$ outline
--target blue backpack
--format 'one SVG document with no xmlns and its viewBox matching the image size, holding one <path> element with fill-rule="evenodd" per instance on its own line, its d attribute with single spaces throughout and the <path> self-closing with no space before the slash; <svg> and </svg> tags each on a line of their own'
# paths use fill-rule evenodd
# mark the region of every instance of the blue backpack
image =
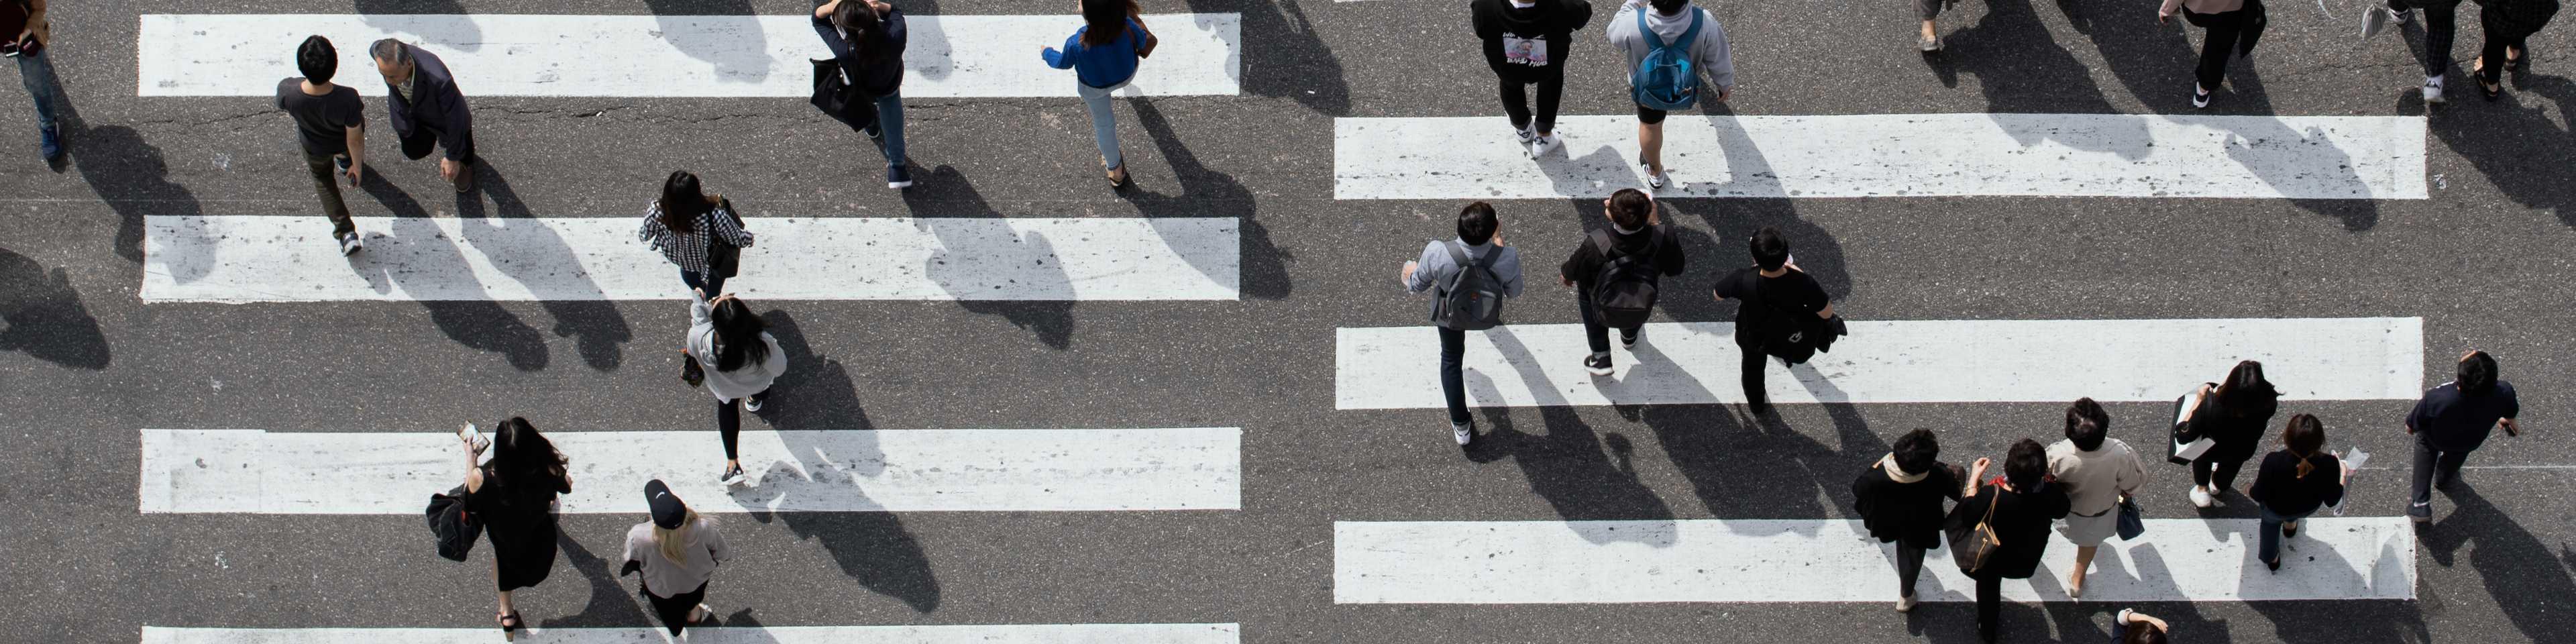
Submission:
<svg viewBox="0 0 2576 644">
<path fill-rule="evenodd" d="M 1641 59 L 1632 75 L 1632 95 L 1637 105 L 1658 110 L 1680 110 L 1694 107 L 1698 94 L 1698 73 L 1689 54 L 1701 27 L 1703 13 L 1694 5 L 1691 26 L 1676 42 L 1666 43 L 1647 26 L 1644 7 L 1634 13 L 1640 36 L 1654 47 Z"/>
</svg>

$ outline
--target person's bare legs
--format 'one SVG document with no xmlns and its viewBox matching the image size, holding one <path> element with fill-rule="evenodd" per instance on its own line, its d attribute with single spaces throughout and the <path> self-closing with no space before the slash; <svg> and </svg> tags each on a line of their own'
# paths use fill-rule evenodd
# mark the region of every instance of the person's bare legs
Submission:
<svg viewBox="0 0 2576 644">
<path fill-rule="evenodd" d="M 512 600 L 512 595 L 510 591 L 498 591 L 499 614 L 496 618 L 496 622 L 505 623 L 509 616 L 517 612 Z M 493 577 L 497 585 L 499 578 L 497 556 L 493 564 Z"/>
<path fill-rule="evenodd" d="M 2077 547 L 2074 567 L 2070 574 L 2068 589 L 2070 597 L 2081 597 L 2085 579 L 2092 561 L 2099 550 L 2099 546 Z"/>
<path fill-rule="evenodd" d="M 1921 35 L 1922 39 L 1928 41 L 1932 41 L 1937 39 L 1937 29 L 1934 20 L 1928 19 L 1922 20 Z"/>
<path fill-rule="evenodd" d="M 1665 169 L 1660 156 L 1663 139 L 1661 123 L 1640 123 L 1638 131 L 1641 154 L 1640 159 L 1654 174 L 1661 175 Z"/>
</svg>

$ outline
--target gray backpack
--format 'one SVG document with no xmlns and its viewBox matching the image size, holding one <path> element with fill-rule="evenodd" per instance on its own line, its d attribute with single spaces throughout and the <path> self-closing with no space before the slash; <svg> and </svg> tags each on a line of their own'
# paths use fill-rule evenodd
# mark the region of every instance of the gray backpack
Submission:
<svg viewBox="0 0 2576 644">
<path fill-rule="evenodd" d="M 1500 313 L 1504 297 L 1503 282 L 1492 270 L 1492 265 L 1503 251 L 1499 246 L 1482 258 L 1471 261 L 1465 253 L 1463 243 L 1453 241 L 1444 245 L 1453 263 L 1460 268 L 1447 285 L 1443 286 L 1436 295 L 1432 321 L 1440 327 L 1467 331 L 1484 330 L 1501 325 Z"/>
</svg>

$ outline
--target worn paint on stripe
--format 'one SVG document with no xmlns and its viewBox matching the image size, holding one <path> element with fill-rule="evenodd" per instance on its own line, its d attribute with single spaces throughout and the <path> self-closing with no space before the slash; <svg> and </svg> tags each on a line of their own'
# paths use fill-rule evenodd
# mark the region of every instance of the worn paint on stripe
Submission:
<svg viewBox="0 0 2576 644">
<path fill-rule="evenodd" d="M 1336 522 L 1334 540 L 1334 595 L 1337 603 L 1893 602 L 1897 591 L 1893 549 L 1868 536 L 1857 520 L 1685 520 L 1681 521 Z M 2272 573 L 2254 559 L 2254 519 L 2149 519 L 2141 540 L 2105 542 L 2086 581 L 2085 602 L 2108 602 L 2414 599 L 2415 535 L 2404 517 L 2342 518 L 2318 517 L 2305 520 L 2297 538 L 2285 541 L 2283 569 Z M 2037 576 L 2002 585 L 2006 600 L 2068 601 L 2058 581 L 2071 568 L 2075 547 L 2053 536 Z M 1920 601 L 1973 602 L 1973 585 L 1941 551 L 1930 554 L 1916 591 Z"/>
<path fill-rule="evenodd" d="M 1968 113 L 1945 114 L 1802 116 L 1672 116 L 1664 123 L 1664 163 L 1676 183 L 1657 194 L 1678 197 L 1839 197 L 1950 196 L 2282 198 L 2304 199 L 2426 199 L 2424 119 L 2413 116 L 2250 116 Z M 1339 199 L 1481 199 L 1603 197 L 1621 188 L 1643 188 L 1633 116 L 1560 116 L 1556 126 L 1564 147 L 1533 161 L 1501 117 L 1336 119 L 1335 196 Z"/>
<path fill-rule="evenodd" d="M 2261 360 L 2270 379 L 2292 400 L 2413 399 L 2422 393 L 2422 319 L 2403 318 L 2057 320 L 1851 321 L 1849 335 L 1796 369 L 1767 360 L 1767 393 L 1773 403 L 2061 402 L 2087 396 L 2104 401 L 2171 401 L 2199 383 L 2216 380 L 2241 359 Z M 1480 406 L 1528 406 L 1744 403 L 1732 323 L 1650 323 L 1633 351 L 1613 346 L 1614 376 L 1592 378 L 1581 365 L 1589 350 L 1580 324 L 1516 324 L 1468 334 L 1464 368 L 1470 403 Z M 1337 335 L 1336 400 L 1340 409 L 1445 408 L 1438 377 L 1439 343 L 1431 327 L 1339 328 Z"/>
<path fill-rule="evenodd" d="M 402 14 L 148 14 L 140 16 L 137 93 L 141 96 L 272 96 L 281 78 L 300 76 L 293 63 L 297 45 L 310 34 L 326 34 L 337 46 L 344 83 L 371 96 L 384 96 L 387 87 L 375 77 L 366 45 L 379 38 L 394 37 L 424 47 L 451 67 L 465 96 L 688 97 L 808 97 L 813 89 L 812 59 L 831 57 L 807 16 Z M 980 97 L 1074 97 L 1074 72 L 1048 68 L 1038 54 L 1040 46 L 1060 46 L 1083 23 L 1068 7 L 1066 15 L 908 16 L 903 95 L 909 98 Z M 1152 14 L 1143 18 L 1160 42 L 1124 94 L 1150 96 L 1239 94 L 1240 16 L 1234 13 Z"/>
<path fill-rule="evenodd" d="M 643 511 L 635 491 L 658 477 L 701 512 L 1229 510 L 1240 509 L 1240 430 L 1233 428 L 1176 429 L 1102 429 L 747 431 L 740 434 L 740 458 L 756 486 L 729 489 L 714 480 L 724 461 L 715 431 L 566 431 L 547 434 L 570 461 L 575 491 L 561 498 L 561 513 L 631 513 Z M 464 468 L 457 440 L 450 432 L 305 433 L 252 430 L 146 430 L 141 433 L 140 511 L 147 513 L 418 514 L 429 494 L 461 483 Z"/>
<path fill-rule="evenodd" d="M 319 217 L 245 216 L 150 216 L 145 221 L 144 301 L 271 302 L 449 300 L 617 300 L 686 298 L 676 268 L 635 236 L 641 218 L 540 218 L 356 217 L 367 248 L 344 258 L 330 236 L 331 224 Z M 729 290 L 749 298 L 803 300 L 1236 300 L 1240 274 L 1239 220 L 1228 218 L 1127 218 L 751 218 L 746 226 L 758 237 L 742 254 L 740 276 L 726 283 Z"/>
<path fill-rule="evenodd" d="M 1226 624 L 1060 624 L 888 626 L 718 627 L 688 629 L 689 641 L 695 644 L 845 644 L 862 641 L 871 644 L 1239 644 L 1240 626 Z M 301 629 L 179 628 L 143 626 L 140 644 L 342 644 L 360 642 L 372 644 L 487 644 L 495 640 L 493 628 L 315 628 Z M 528 628 L 522 637 L 552 644 L 664 644 L 670 640 L 657 628 L 534 628 Z"/>
</svg>

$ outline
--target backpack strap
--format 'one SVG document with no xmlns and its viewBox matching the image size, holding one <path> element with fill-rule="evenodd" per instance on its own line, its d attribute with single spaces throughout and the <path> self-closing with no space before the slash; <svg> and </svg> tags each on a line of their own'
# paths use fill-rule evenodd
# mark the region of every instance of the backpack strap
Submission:
<svg viewBox="0 0 2576 644">
<path fill-rule="evenodd" d="M 1650 45 L 1650 49 L 1661 49 L 1667 47 L 1666 43 L 1650 29 L 1646 20 L 1646 12 L 1653 10 L 1649 7 L 1639 7 L 1634 16 L 1637 28 L 1643 40 Z"/>
<path fill-rule="evenodd" d="M 1684 57 L 1688 58 L 1688 49 L 1695 44 L 1696 37 L 1701 29 L 1704 11 L 1695 6 L 1691 6 L 1692 14 L 1692 20 L 1691 25 L 1681 37 L 1676 41 L 1676 45 L 1684 50 Z"/>
</svg>

